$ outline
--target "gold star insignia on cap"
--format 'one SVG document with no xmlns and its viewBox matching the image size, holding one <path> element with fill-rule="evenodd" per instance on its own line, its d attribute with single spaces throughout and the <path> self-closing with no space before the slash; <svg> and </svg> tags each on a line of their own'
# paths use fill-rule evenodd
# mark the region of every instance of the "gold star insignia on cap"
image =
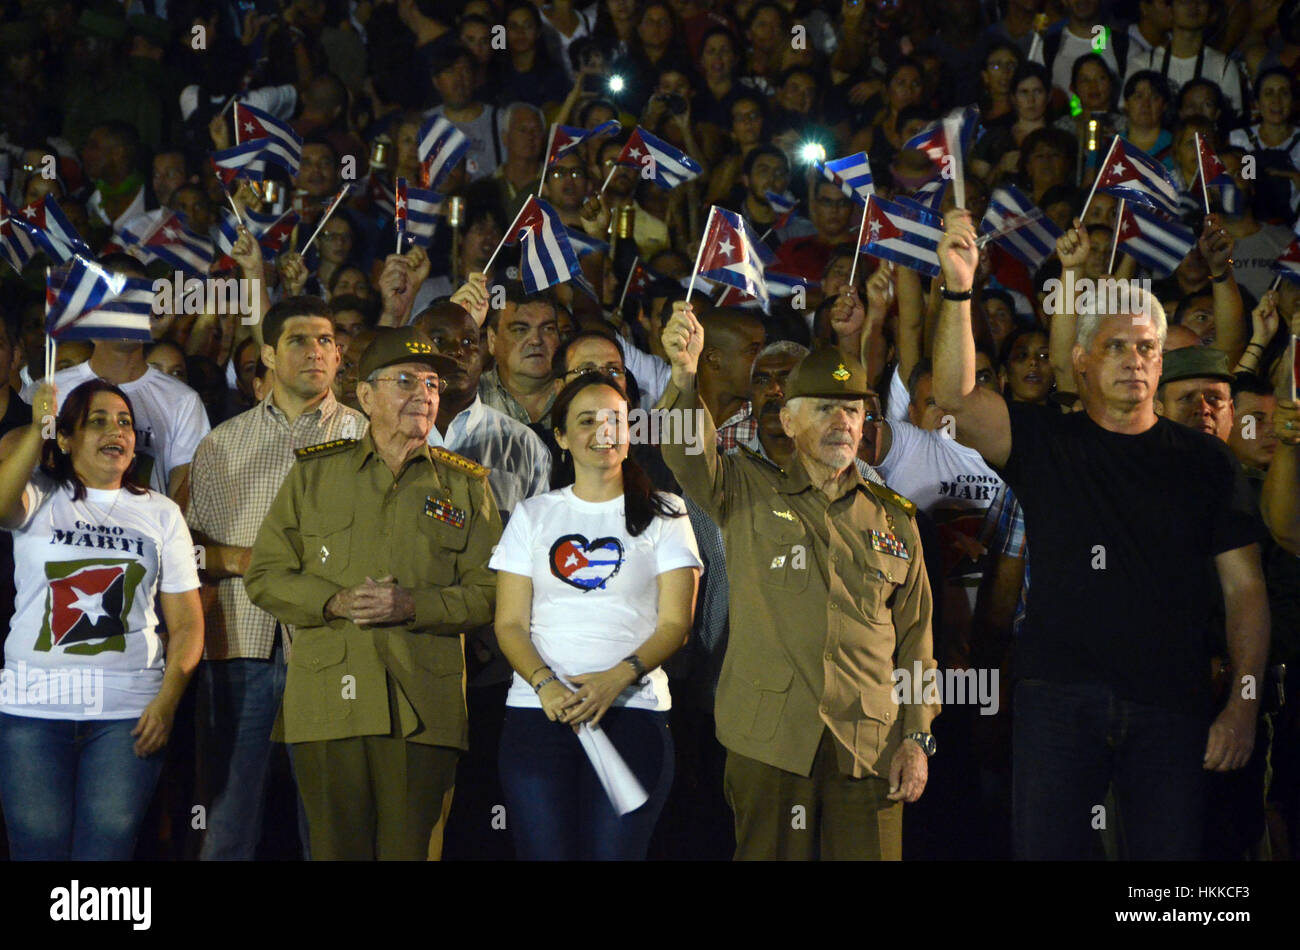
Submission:
<svg viewBox="0 0 1300 950">
<path fill-rule="evenodd" d="M 842 362 L 838 364 L 837 369 L 831 374 L 834 379 L 839 382 L 846 382 L 851 376 L 850 372 Z"/>
</svg>

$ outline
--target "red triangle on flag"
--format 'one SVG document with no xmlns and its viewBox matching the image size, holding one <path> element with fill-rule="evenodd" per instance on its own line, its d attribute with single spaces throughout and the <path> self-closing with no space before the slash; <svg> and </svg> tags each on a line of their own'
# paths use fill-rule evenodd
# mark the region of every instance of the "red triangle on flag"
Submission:
<svg viewBox="0 0 1300 950">
<path fill-rule="evenodd" d="M 901 239 L 905 236 L 875 201 L 868 201 L 867 210 L 867 219 L 864 236 L 867 241 L 875 242 L 893 238 Z"/>
</svg>

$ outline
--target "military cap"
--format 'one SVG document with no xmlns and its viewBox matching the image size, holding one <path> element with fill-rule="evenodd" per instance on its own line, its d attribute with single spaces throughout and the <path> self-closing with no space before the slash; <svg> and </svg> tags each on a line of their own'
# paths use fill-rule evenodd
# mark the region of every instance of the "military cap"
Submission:
<svg viewBox="0 0 1300 950">
<path fill-rule="evenodd" d="M 377 370 L 393 365 L 412 362 L 425 364 L 441 375 L 451 374 L 459 368 L 454 360 L 438 353 L 428 338 L 416 328 L 409 327 L 389 328 L 380 331 L 360 357 L 358 369 L 358 381 L 365 381 Z"/>
<path fill-rule="evenodd" d="M 1189 379 L 1214 379 L 1231 383 L 1234 378 L 1229 367 L 1226 353 L 1220 350 L 1201 346 L 1190 346 L 1166 352 L 1163 357 L 1163 370 L 1159 385 Z"/>
<path fill-rule="evenodd" d="M 813 351 L 794 367 L 784 389 L 787 401 L 799 397 L 845 398 L 850 399 L 866 397 L 869 389 L 866 370 L 857 360 L 844 356 L 838 349 L 823 346 Z"/>
</svg>

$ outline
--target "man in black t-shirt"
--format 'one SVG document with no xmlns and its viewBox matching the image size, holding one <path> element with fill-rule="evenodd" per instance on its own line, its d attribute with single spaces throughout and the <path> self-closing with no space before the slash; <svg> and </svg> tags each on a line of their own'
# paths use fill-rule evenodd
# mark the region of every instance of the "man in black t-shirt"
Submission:
<svg viewBox="0 0 1300 950">
<path fill-rule="evenodd" d="M 978 256 L 973 223 L 967 211 L 950 212 L 938 250 L 945 284 L 934 350 L 934 399 L 956 418 L 956 435 L 995 467 L 1020 499 L 1034 550 L 1034 581 L 1029 593 L 1027 626 L 1017 645 L 1013 754 L 1013 819 L 1016 856 L 1031 859 L 1081 859 L 1093 854 L 1096 830 L 1109 826 L 1104 803 L 1108 787 L 1114 788 L 1127 855 L 1135 859 L 1195 859 L 1200 855 L 1204 793 L 1204 771 L 1238 769 L 1250 758 L 1269 635 L 1269 616 L 1257 546 L 1266 534 L 1223 442 L 1156 416 L 1154 406 L 1167 321 L 1158 301 L 1134 287 L 1126 313 L 1080 315 L 1071 358 L 1084 411 L 1063 416 L 1040 406 L 1011 403 L 976 385 L 969 298 Z M 1211 561 L 1223 591 L 1230 662 L 1240 678 L 1212 722 L 1204 653 L 1212 605 L 1204 568 Z M 1072 317 L 1056 315 L 1052 331 L 1071 331 Z"/>
</svg>

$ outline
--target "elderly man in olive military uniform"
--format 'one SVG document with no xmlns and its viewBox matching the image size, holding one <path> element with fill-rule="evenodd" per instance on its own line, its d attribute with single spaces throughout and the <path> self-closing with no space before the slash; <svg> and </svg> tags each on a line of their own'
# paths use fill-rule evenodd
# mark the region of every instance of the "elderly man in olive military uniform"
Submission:
<svg viewBox="0 0 1300 950">
<path fill-rule="evenodd" d="M 440 853 L 440 836 L 430 848 L 431 833 L 450 804 L 458 753 L 467 743 L 462 633 L 492 620 L 496 581 L 486 565 L 503 527 L 482 466 L 426 443 L 438 409 L 439 376 L 456 368 L 411 327 L 381 333 L 361 356 L 357 396 L 371 426 L 361 441 L 342 440 L 302 449 L 257 536 L 245 584 L 252 601 L 295 629 L 281 714 L 274 738 L 293 744 L 295 769 L 310 828 L 313 859 L 420 859 Z"/>
<path fill-rule="evenodd" d="M 921 701 L 936 690 L 910 689 L 910 681 L 936 666 L 932 655 L 931 598 L 911 502 L 861 477 L 854 464 L 865 415 L 866 374 L 861 365 L 828 348 L 805 357 L 790 375 L 780 419 L 796 450 L 785 470 L 751 452 L 719 458 L 714 448 L 713 425 L 694 385 L 704 332 L 688 305 L 679 302 L 662 336 L 673 378 L 659 406 L 701 413 L 703 453 L 692 455 L 681 445 L 662 445 L 665 459 L 687 494 L 719 523 L 726 539 L 731 631 L 716 696 L 717 737 L 728 750 L 724 786 L 736 819 L 737 859 L 900 859 L 902 803 L 916 801 L 924 790 L 934 741 L 928 730 L 939 705 Z"/>
</svg>

